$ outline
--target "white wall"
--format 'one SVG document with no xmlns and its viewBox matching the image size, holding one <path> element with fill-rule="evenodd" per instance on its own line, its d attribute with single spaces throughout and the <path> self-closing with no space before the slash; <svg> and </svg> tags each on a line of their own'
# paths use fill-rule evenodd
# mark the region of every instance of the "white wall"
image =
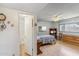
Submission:
<svg viewBox="0 0 79 59">
<path fill-rule="evenodd" d="M 4 13 L 6 16 L 6 21 L 5 21 L 7 28 L 3 31 L 0 32 L 0 57 L 2 55 L 9 56 L 14 55 L 12 54 L 19 55 L 19 38 L 18 25 L 18 12 L 15 10 L 4 8 L 0 8 L 0 13 Z M 7 21 L 10 21 L 10 24 L 7 24 Z M 11 27 L 11 24 L 14 24 L 14 27 Z"/>
<path fill-rule="evenodd" d="M 7 27 L 4 31 L 0 32 L 0 56 L 5 56 L 3 55 L 8 56 L 12 56 L 14 54 L 15 55 L 19 55 L 20 53 L 20 46 L 21 42 L 20 39 L 20 35 L 19 31 L 20 33 L 19 27 L 19 23 L 20 25 L 19 20 L 19 14 L 34 15 L 31 13 L 25 12 L 17 10 L 7 8 L 1 7 L 0 8 L 0 13 L 4 13 L 6 16 L 7 17 L 5 22 L 7 26 Z M 34 47 L 33 48 L 37 46 L 34 46 L 38 43 L 36 41 L 32 43 L 36 44 L 32 46 Z M 32 52 L 34 52 L 38 51 L 36 49 L 38 48 L 34 49 L 34 51 Z M 10 24 L 7 24 L 7 21 L 10 21 Z M 11 27 L 11 24 L 14 24 L 14 27 Z M 34 32 L 34 34 L 36 37 L 36 33 L 35 35 L 36 32 Z M 35 55 L 36 55 L 36 53 L 32 53 Z M 35 28 L 36 28 L 36 27 L 35 26 Z M 28 43 L 29 43 L 29 42 L 28 41 Z M 35 37 L 34 37 L 34 38 L 35 38 Z"/>
</svg>

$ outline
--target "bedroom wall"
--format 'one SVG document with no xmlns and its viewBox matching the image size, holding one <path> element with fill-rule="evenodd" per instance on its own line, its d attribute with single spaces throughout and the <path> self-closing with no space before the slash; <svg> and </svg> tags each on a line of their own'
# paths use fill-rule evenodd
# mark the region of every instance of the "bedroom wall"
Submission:
<svg viewBox="0 0 79 59">
<path fill-rule="evenodd" d="M 9 9 L 0 7 L 0 13 L 4 13 L 6 16 L 6 21 L 5 22 L 7 27 L 4 31 L 0 31 L 0 56 L 5 56 L 3 55 L 8 56 L 15 55 L 19 55 L 19 38 L 18 25 L 18 14 L 16 10 Z M 7 20 L 8 22 L 9 20 L 11 24 L 10 23 L 9 25 L 8 23 L 7 25 L 7 23 Z M 14 25 L 14 27 L 11 27 L 11 25 L 12 24 L 15 24 Z"/>
<path fill-rule="evenodd" d="M 21 11 L 13 9 L 2 7 L 0 7 L 0 13 L 4 13 L 6 16 L 6 21 L 5 22 L 7 27 L 4 31 L 0 31 L 0 56 L 9 56 L 16 55 L 20 55 L 20 43 L 19 30 L 19 15 L 20 13 L 27 14 L 31 15 L 29 14 L 33 15 L 30 13 Z M 11 27 L 11 24 L 14 24 L 14 27 Z M 7 23 L 7 21 L 10 21 L 10 24 Z"/>
<path fill-rule="evenodd" d="M 59 24 L 71 23 L 79 22 L 79 15 L 78 17 L 68 18 L 70 19 L 65 19 L 60 21 Z M 63 32 L 64 34 L 68 34 L 75 35 L 79 36 L 79 33 L 75 33 L 67 32 Z"/>
<path fill-rule="evenodd" d="M 57 22 L 52 22 L 52 26 L 53 28 L 57 28 L 57 35 L 59 35 L 59 21 L 55 21 Z"/>
<path fill-rule="evenodd" d="M 46 21 L 41 21 L 43 20 L 37 22 L 38 24 L 38 26 L 46 26 L 47 28 L 45 32 L 39 32 L 38 30 L 38 35 L 48 35 L 49 33 L 49 28 L 58 28 L 58 22 Z"/>
<path fill-rule="evenodd" d="M 19 56 L 20 55 L 20 44 L 22 43 L 20 39 L 20 30 L 19 30 L 19 24 L 21 24 L 19 21 L 21 19 L 19 18 L 19 14 L 25 14 L 25 15 L 34 15 L 35 16 L 34 14 L 28 12 L 24 12 L 24 11 L 19 11 L 20 10 L 10 9 L 10 8 L 0 7 L 0 13 L 4 13 L 6 15 L 6 20 L 5 22 L 7 27 L 4 31 L 0 31 L 0 56 L 12 56 L 12 55 Z M 37 40 L 34 41 L 33 44 L 35 44 L 35 45 L 33 45 L 33 47 L 34 49 L 33 49 L 33 52 L 37 52 L 37 50 L 36 50 L 37 48 L 35 50 L 36 44 L 38 43 L 36 42 Z M 36 31 L 35 32 L 33 31 L 34 32 L 34 38 L 35 38 L 37 32 Z M 36 22 L 37 23 L 37 19 L 35 17 L 34 22 Z M 11 24 L 14 24 L 14 26 L 13 27 L 11 27 Z M 10 24 L 7 23 L 7 21 L 10 21 Z M 34 55 L 36 55 L 36 53 L 33 53 Z M 37 30 L 37 29 L 34 29 Z M 36 28 L 36 27 L 35 28 Z"/>
</svg>

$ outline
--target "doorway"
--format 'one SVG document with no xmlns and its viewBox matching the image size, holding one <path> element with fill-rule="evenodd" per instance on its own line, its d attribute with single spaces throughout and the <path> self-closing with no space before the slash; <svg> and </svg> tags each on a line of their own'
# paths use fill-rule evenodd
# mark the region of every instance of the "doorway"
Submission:
<svg viewBox="0 0 79 59">
<path fill-rule="evenodd" d="M 36 35 L 37 35 L 36 26 L 35 25 L 36 24 L 36 20 L 35 17 L 31 15 L 19 14 L 19 19 L 20 21 L 19 21 L 19 31 L 20 31 L 20 43 L 24 45 L 24 48 L 23 48 L 25 51 L 26 53 L 30 55 L 33 56 L 33 55 L 37 55 L 37 40 L 36 40 Z M 24 49 L 25 48 L 25 49 Z"/>
</svg>

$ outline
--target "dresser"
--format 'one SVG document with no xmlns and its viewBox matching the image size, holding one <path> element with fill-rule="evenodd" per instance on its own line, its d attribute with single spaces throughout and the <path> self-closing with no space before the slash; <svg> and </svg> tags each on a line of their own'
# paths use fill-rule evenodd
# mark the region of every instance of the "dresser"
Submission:
<svg viewBox="0 0 79 59">
<path fill-rule="evenodd" d="M 79 45 L 79 36 L 72 35 L 64 34 L 63 33 L 62 41 L 67 42 L 72 44 Z"/>
</svg>

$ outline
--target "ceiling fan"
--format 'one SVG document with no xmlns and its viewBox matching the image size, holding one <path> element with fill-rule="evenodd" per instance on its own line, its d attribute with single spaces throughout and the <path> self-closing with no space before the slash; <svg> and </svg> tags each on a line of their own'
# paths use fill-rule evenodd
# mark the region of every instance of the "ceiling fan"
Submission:
<svg viewBox="0 0 79 59">
<path fill-rule="evenodd" d="M 59 21 L 61 18 L 62 14 L 60 13 L 57 14 L 53 16 L 52 17 L 53 21 Z"/>
</svg>

